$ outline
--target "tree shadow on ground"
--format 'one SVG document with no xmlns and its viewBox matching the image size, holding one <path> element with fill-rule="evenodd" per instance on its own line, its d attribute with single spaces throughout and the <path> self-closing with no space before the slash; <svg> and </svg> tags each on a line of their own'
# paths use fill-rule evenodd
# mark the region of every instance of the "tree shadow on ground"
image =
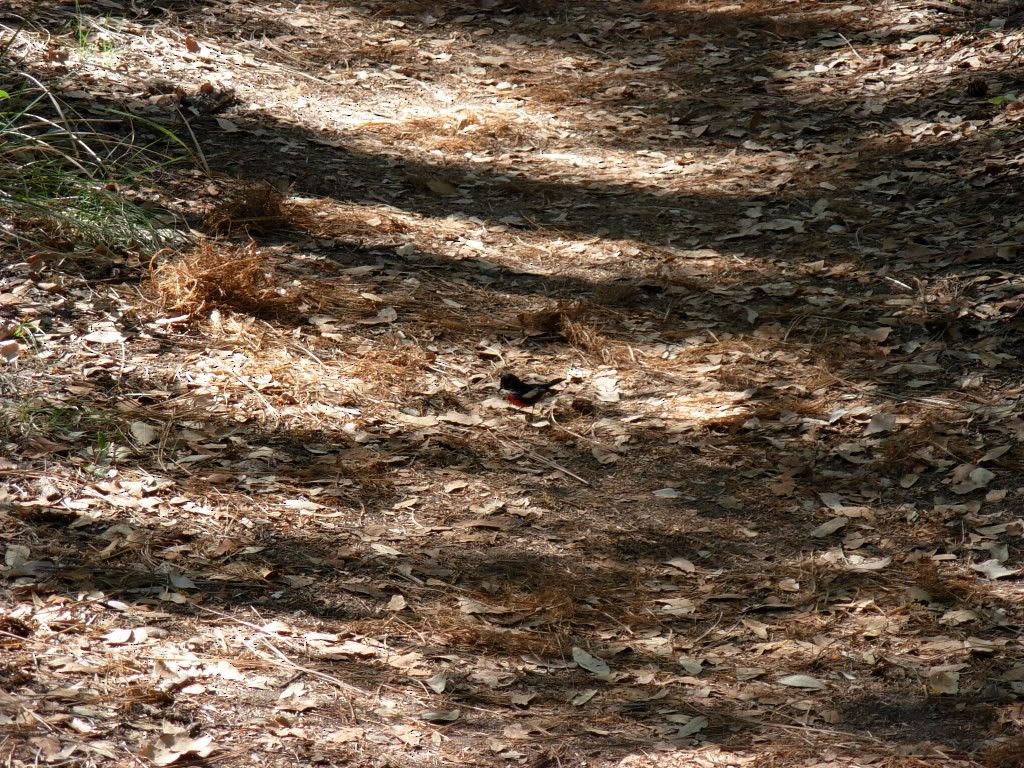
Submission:
<svg viewBox="0 0 1024 768">
<path fill-rule="evenodd" d="M 986 738 L 1007 731 L 997 725 L 998 704 L 1009 692 L 991 684 L 1006 668 L 996 655 L 978 670 L 975 692 L 947 698 L 879 694 L 889 687 L 902 691 L 920 672 L 920 657 L 885 653 L 884 635 L 862 644 L 860 653 L 840 659 L 820 637 L 851 617 L 848 606 L 852 600 L 884 610 L 893 604 L 887 585 L 864 573 L 842 586 L 819 584 L 820 593 L 764 609 L 764 595 L 748 586 L 782 574 L 763 561 L 757 573 L 749 572 L 752 558 L 740 552 L 731 567 L 712 557 L 728 594 L 710 595 L 700 586 L 711 573 L 701 564 L 695 577 L 666 568 L 658 562 L 667 549 L 651 548 L 645 561 L 619 560 L 589 548 L 582 534 L 571 551 L 541 553 L 518 544 L 503 553 L 499 540 L 524 535 L 540 539 L 550 532 L 542 518 L 527 533 L 498 533 L 487 551 L 472 545 L 379 537 L 343 546 L 322 537 L 260 533 L 261 522 L 227 546 L 188 531 L 196 524 L 169 519 L 157 529 L 137 525 L 130 514 L 115 513 L 82 525 L 82 518 L 28 506 L 7 519 L 23 527 L 16 540 L 30 544 L 36 561 L 16 567 L 8 579 L 11 598 L 35 598 L 106 622 L 105 604 L 134 606 L 126 624 L 150 627 L 148 636 L 107 640 L 145 666 L 187 639 L 194 653 L 184 680 L 208 679 L 206 694 L 153 687 L 116 696 L 124 707 L 142 695 L 150 704 L 135 717 L 155 716 L 202 725 L 209 719 L 196 704 L 211 694 L 255 703 L 239 682 L 216 681 L 200 670 L 230 649 L 236 665 L 269 674 L 273 689 L 296 670 L 305 670 L 310 692 L 332 696 L 340 686 L 347 707 L 338 712 L 326 701 L 302 717 L 303 727 L 315 728 L 339 722 L 384 727 L 408 721 L 403 709 L 388 713 L 374 705 L 374 689 L 417 709 L 463 708 L 461 721 L 440 731 L 454 744 L 472 734 L 501 739 L 509 718 L 558 738 L 562 756 L 579 756 L 598 746 L 608 755 L 625 757 L 650 740 L 667 739 L 688 716 L 708 719 L 701 741 L 742 754 L 785 739 L 786 730 L 814 723 L 832 733 L 836 755 L 859 759 L 877 749 L 910 755 L 964 755 Z M 774 679 L 783 673 L 862 681 L 865 694 L 847 693 L 822 723 L 815 693 L 784 697 Z M 755 617 L 766 622 L 775 644 L 792 646 L 784 661 L 773 659 L 769 641 L 752 655 L 738 651 L 743 622 Z M 568 661 L 579 644 L 606 658 L 615 673 L 615 685 L 603 682 Z M 12 659 L 44 627 L 16 619 L 5 624 Z M 696 546 L 718 554 L 738 546 L 734 538 L 704 529 Z M 446 691 L 424 698 L 417 680 L 441 671 L 450 679 Z M 214 645 L 171 617 L 214 623 L 221 629 Z M 600 733 L 582 734 L 571 724 L 600 706 Z M 678 609 L 680 594 L 693 597 L 693 611 L 675 616 L 651 609 L 659 600 Z M 28 686 L 45 699 L 49 682 L 21 672 L 15 695 Z M 534 696 L 529 706 L 496 718 L 511 693 Z M 911 620 L 919 631 L 935 631 L 935 614 L 921 606 Z M 772 722 L 747 707 L 761 698 L 778 701 Z M 675 657 L 679 653 L 702 660 L 702 671 L 685 673 Z M 515 746 L 536 758 L 543 754 L 544 739 L 530 739 Z M 804 626 L 805 635 L 774 632 L 786 619 Z M 385 605 L 395 595 L 406 595 L 410 608 L 396 613 Z M 613 544 L 620 533 L 591 529 L 582 533 Z M 595 704 L 583 709 L 573 700 L 596 686 Z M 396 660 L 416 653 L 412 680 Z M 682 505 L 675 512 L 699 518 L 702 511 Z M 489 668 L 498 671 L 489 685 L 479 676 Z M 301 640 L 307 632 L 327 633 L 318 640 Z M 394 547 L 374 550 L 373 541 L 389 541 Z M 220 546 L 220 557 L 195 556 Z M 779 542 L 788 547 L 794 539 L 779 531 Z M 70 638 L 82 631 L 71 625 L 62 629 Z M 472 611 L 456 607 L 464 599 L 473 600 Z M 257 653 L 275 647 L 278 657 Z M 686 739 L 674 743 L 685 753 Z"/>
<path fill-rule="evenodd" d="M 416 316 L 423 302 L 394 303 L 409 315 L 377 333 L 345 327 L 353 339 L 302 338 L 328 364 L 357 359 L 364 341 L 399 345 L 435 322 L 439 340 L 471 349 L 485 336 L 529 353 L 546 370 L 573 354 L 595 366 L 629 360 L 521 333 L 514 315 L 547 307 L 554 299 L 585 298 L 612 348 L 647 351 L 643 375 L 673 384 L 626 394 L 618 404 L 597 402 L 591 416 L 558 410 L 561 431 L 500 413 L 485 427 L 434 431 L 400 424 L 393 413 L 367 427 L 371 445 L 357 443 L 334 422 L 319 430 L 233 419 L 232 413 L 268 410 L 244 385 L 229 394 L 248 407 L 182 413 L 173 397 L 133 402 L 129 392 L 171 390 L 166 381 L 119 379 L 71 406 L 127 437 L 133 418 L 156 419 L 171 429 L 162 450 L 200 457 L 194 463 L 160 463 L 154 451 L 138 450 L 115 462 L 127 482 L 169 482 L 135 496 L 116 478 L 91 479 L 96 432 L 85 430 L 60 450 L 46 444 L 14 446 L 47 469 L 9 470 L 11 482 L 39 492 L 37 505 L 21 489 L 9 534 L 59 570 L 12 578 L 10 597 L 71 605 L 89 590 L 167 615 L 134 620 L 165 622 L 179 647 L 192 637 L 173 617 L 211 617 L 197 608 L 213 606 L 229 638 L 203 637 L 202 650 L 223 659 L 225 644 L 264 666 L 242 637 L 269 618 L 377 644 L 373 663 L 344 651 L 342 661 L 282 642 L 299 634 L 271 629 L 268 637 L 301 665 L 401 699 L 394 718 L 368 693 L 354 715 L 313 710 L 302 722 L 316 728 L 346 717 L 378 725 L 408 724 L 408 712 L 465 706 L 466 718 L 448 727 L 418 725 L 459 747 L 461 734 L 500 738 L 509 721 L 524 724 L 521 752 L 543 761 L 546 737 L 559 736 L 565 760 L 594 752 L 621 759 L 659 742 L 686 749 L 678 730 L 688 715 L 708 717 L 705 740 L 754 755 L 819 728 L 852 761 L 870 750 L 911 752 L 919 742 L 966 758 L 984 738 L 1012 733 L 997 709 L 1016 692 L 995 680 L 1010 665 L 991 650 L 1011 637 L 1017 603 L 994 583 L 958 584 L 927 569 L 933 558 L 959 547 L 950 530 L 972 530 L 1014 503 L 993 501 L 982 515 L 949 495 L 947 452 L 963 462 L 979 453 L 967 430 L 997 430 L 991 422 L 874 438 L 863 454 L 850 451 L 868 421 L 836 416 L 820 390 L 864 388 L 866 398 L 884 398 L 879 372 L 901 365 L 927 365 L 930 381 L 911 390 L 949 398 L 980 361 L 944 344 L 924 364 L 908 349 L 956 338 L 968 342 L 998 332 L 991 353 L 1016 349 L 1016 310 L 974 317 L 955 288 L 917 302 L 918 283 L 895 270 L 906 289 L 832 266 L 905 260 L 912 275 L 963 275 L 970 253 L 941 251 L 943 231 L 902 230 L 909 205 L 927 205 L 930 190 L 977 190 L 954 166 L 931 168 L 922 180 L 912 164 L 955 150 L 881 145 L 868 158 L 844 158 L 844 142 L 869 141 L 848 125 L 822 137 L 837 144 L 804 184 L 719 191 L 650 188 L 598 179 L 507 178 L 501 167 L 425 160 L 346 146 L 347 136 L 288 127 L 268 112 L 259 112 L 244 145 L 206 118 L 190 121 L 211 164 L 227 185 L 242 175 L 287 175 L 298 194 L 357 204 L 384 201 L 401 214 L 473 228 L 508 217 L 513 235 L 629 240 L 639 252 L 610 256 L 604 276 L 490 263 L 415 241 L 415 258 L 399 253 L 400 238 L 361 241 L 340 231 L 303 276 L 311 306 L 339 286 L 327 264 L 382 267 L 342 281 L 346 290 L 386 294 L 411 279 L 454 302 Z M 803 234 L 768 229 L 735 239 L 752 205 L 774 217 L 812 210 L 824 180 L 863 208 L 805 221 Z M 492 384 L 478 379 L 432 395 L 399 389 L 389 406 L 420 418 L 472 406 Z M 812 537 L 813 525 L 829 520 L 816 495 L 833 487 L 861 497 L 873 518 L 850 503 L 846 532 Z M 924 695 L 933 667 L 971 662 L 955 696 Z M 570 661 L 574 645 L 603 657 L 622 678 L 609 686 Z M 840 704 L 778 685 L 784 673 L 824 677 Z M 885 348 L 866 335 L 892 301 L 910 299 Z M 171 330 L 159 340 L 164 349 L 206 350 L 227 339 Z M 47 518 L 62 496 L 71 503 L 96 498 L 99 517 Z M 733 413 L 696 413 L 701 392 L 745 397 Z M 984 647 L 945 614 L 963 610 L 983 615 Z M 727 163 L 747 162 L 763 153 L 697 136 L 692 146 L 737 150 Z M 1008 215 L 1016 205 L 1004 190 L 979 193 L 977 204 Z M 623 278 L 639 290 L 624 309 L 601 294 Z M 710 243 L 735 270 L 691 268 Z M 96 619 L 113 626 L 105 607 L 60 625 L 68 637 Z M 602 419 L 621 426 L 620 459 L 604 464 L 614 437 L 595 430 Z M 452 689 L 430 695 L 418 682 L 452 669 Z M 407 652 L 426 658 L 411 678 L 388 660 Z M 187 718 L 210 718 L 183 695 L 167 707 Z M 437 195 L 424 180 L 439 176 L 457 183 L 459 195 Z M 952 212 L 956 249 L 968 238 L 968 217 Z M 43 496 L 42 481 L 63 471 L 67 490 Z M 864 185 L 899 161 L 907 177 Z M 537 692 L 536 704 L 513 704 L 504 691 Z M 716 335 L 713 350 L 687 339 L 706 331 Z M 836 116 L 836 105 L 824 99 L 810 114 Z M 536 457 L 556 462 L 591 483 L 582 484 Z M 365 298 L 354 314 L 372 315 L 380 301 Z M 699 674 L 678 664 L 683 655 L 702 660 Z M 906 375 L 889 379 L 898 396 L 908 394 Z M 1019 459 L 1015 448 L 996 465 L 1007 470 Z M 798 105 L 779 94 L 777 110 L 789 113 Z M 909 598 L 906 588 L 923 585 L 930 597 Z M 640 411 L 653 398 L 666 401 L 665 410 Z M 574 701 L 596 688 L 594 708 Z M 278 657 L 271 689 L 285 683 Z M 793 381 L 817 365 L 822 378 Z M 196 586 L 175 586 L 172 569 Z M 330 404 L 369 407 L 370 398 Z M 428 360 L 404 375 L 426 375 Z M 1001 264 L 1014 275 L 1015 254 Z M 184 431 L 202 432 L 191 447 Z M 943 102 L 923 102 L 921 116 Z"/>
<path fill-rule="evenodd" d="M 249 173 L 256 155 L 264 162 L 266 174 L 293 178 L 296 193 L 327 195 L 340 201 L 362 193 L 426 216 L 446 216 L 454 212 L 493 219 L 526 215 L 529 221 L 578 234 L 639 239 L 656 246 L 686 243 L 731 242 L 743 229 L 736 226 L 750 207 L 764 206 L 775 215 L 804 215 L 823 194 L 820 183 L 844 178 L 845 184 L 830 194 L 838 198 L 857 197 L 851 211 L 830 210 L 814 224 L 818 252 L 838 253 L 851 248 L 852 240 L 877 242 L 889 235 L 899 236 L 903 208 L 891 205 L 893 190 L 865 188 L 862 181 L 890 169 L 894 162 L 918 161 L 904 147 L 890 144 L 854 163 L 844 160 L 842 146 L 818 159 L 818 170 L 805 169 L 799 190 L 788 181 L 785 195 L 769 185 L 773 174 L 763 173 L 751 180 L 749 192 L 686 194 L 662 183 L 650 190 L 614 186 L 596 179 L 554 183 L 539 179 L 507 178 L 496 169 L 483 172 L 478 164 L 433 164 L 400 159 L 398 154 L 374 156 L 354 148 L 345 148 L 346 136 L 337 134 L 329 139 L 343 144 L 335 149 L 312 146 L 324 138 L 317 131 L 296 131 L 279 124 L 240 154 L 237 140 L 210 130 L 213 121 L 200 119 L 196 125 L 216 168 L 228 171 L 239 165 Z M 818 134 L 857 150 L 872 139 L 857 136 L 858 121 L 847 120 L 842 102 L 835 104 L 823 95 L 810 101 L 775 91 L 762 106 L 746 105 L 738 112 L 732 103 L 709 104 L 714 119 L 732 123 L 753 111 L 773 115 L 806 114 L 811 123 L 797 131 L 783 130 L 782 148 L 809 130 L 808 140 Z M 760 151 L 742 149 L 740 141 L 703 135 L 693 140 L 647 138 L 648 145 L 671 150 L 706 147 L 718 152 L 734 151 L 731 164 L 763 162 Z M 788 236 L 778 237 L 768 230 L 756 238 L 740 238 L 743 252 L 764 258 L 778 258 L 780 246 L 799 256 L 799 249 Z M 939 99 L 917 104 L 896 97 L 886 104 L 888 120 L 915 114 L 924 116 L 943 106 L 955 107 L 959 102 Z M 914 184 L 916 196 L 927 196 L 927 189 L 969 190 L 958 173 L 930 174 L 930 188 Z M 465 196 L 453 199 L 425 192 L 423 184 L 435 178 L 457 184 Z M 764 19 L 754 13 L 716 28 L 713 34 L 733 34 Z M 969 192 L 982 195 L 979 204 L 1010 210 L 1006 194 L 979 192 L 975 182 Z M 650 87 L 639 97 L 639 108 L 661 114 Z M 251 114 L 264 126 L 278 122 L 273 114 L 258 112 Z M 746 131 L 757 144 L 768 138 L 763 131 Z M 642 72 L 643 79 L 670 77 L 672 73 Z M 287 137 L 295 137 L 297 146 L 276 146 Z M 610 209 L 612 216 L 594 216 L 594 209 Z M 880 118 L 865 114 L 865 125 L 875 125 Z M 823 231 L 838 224 L 839 232 L 830 234 Z M 949 85 L 957 88 L 958 80 L 951 75 Z M 364 182 L 352 187 L 353 175 Z M 992 106 L 981 104 L 976 109 L 987 111 Z"/>
</svg>

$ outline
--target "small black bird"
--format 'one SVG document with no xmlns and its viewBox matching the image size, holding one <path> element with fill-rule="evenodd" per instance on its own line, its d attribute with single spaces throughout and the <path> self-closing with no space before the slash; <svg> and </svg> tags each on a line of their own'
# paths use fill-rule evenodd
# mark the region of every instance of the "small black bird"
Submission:
<svg viewBox="0 0 1024 768">
<path fill-rule="evenodd" d="M 502 376 L 500 380 L 500 391 L 504 394 L 507 401 L 516 407 L 523 408 L 530 408 L 551 392 L 553 387 L 563 382 L 562 377 L 545 383 L 526 383 L 513 374 L 509 373 Z"/>
</svg>

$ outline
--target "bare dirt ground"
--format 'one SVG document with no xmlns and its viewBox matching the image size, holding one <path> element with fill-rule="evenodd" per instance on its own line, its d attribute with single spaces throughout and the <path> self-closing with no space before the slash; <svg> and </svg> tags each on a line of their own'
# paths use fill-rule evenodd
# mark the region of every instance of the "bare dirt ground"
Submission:
<svg viewBox="0 0 1024 768">
<path fill-rule="evenodd" d="M 150 267 L 119 255 L 1 252 L 0 317 L 18 333 L 18 356 L 2 370 L 4 414 L 0 532 L 6 561 L 0 600 L 0 745 L 6 765 L 705 766 L 1024 766 L 1020 567 L 1024 457 L 1020 357 L 1024 287 L 1019 21 L 1013 4 L 487 0 L 479 4 L 287 2 L 42 2 L 0 7 L 5 30 L 24 24 L 9 56 L 85 112 L 118 108 L 172 128 L 194 155 L 132 194 L 208 238 L 196 251 L 166 252 Z M 558 394 L 530 412 L 513 410 L 495 392 L 500 373 L 566 379 Z"/>
</svg>

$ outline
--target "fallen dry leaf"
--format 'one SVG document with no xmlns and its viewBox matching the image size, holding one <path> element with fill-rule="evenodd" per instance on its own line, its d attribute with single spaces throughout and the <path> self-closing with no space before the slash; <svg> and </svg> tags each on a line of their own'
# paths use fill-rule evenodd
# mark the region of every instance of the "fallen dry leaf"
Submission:
<svg viewBox="0 0 1024 768">
<path fill-rule="evenodd" d="M 213 742 L 211 736 L 204 736 L 197 738 L 190 737 L 187 730 L 169 724 L 165 722 L 163 726 L 163 731 L 159 737 L 146 743 L 141 750 L 141 754 L 153 763 L 160 766 L 169 765 L 188 755 L 195 755 L 202 758 L 208 757 L 213 751 Z"/>
<path fill-rule="evenodd" d="M 592 655 L 583 649 L 574 646 L 572 650 L 572 658 L 579 666 L 593 674 L 600 679 L 609 679 L 611 671 L 607 663 L 600 659 Z"/>
<path fill-rule="evenodd" d="M 786 686 L 814 690 L 824 690 L 826 687 L 825 683 L 814 677 L 807 675 L 796 674 L 782 677 L 777 681 L 781 684 Z"/>
<path fill-rule="evenodd" d="M 959 693 L 959 673 L 954 671 L 936 671 L 929 674 L 927 680 L 927 685 L 929 692 L 939 695 L 951 695 Z"/>
<path fill-rule="evenodd" d="M 866 427 L 864 432 L 865 436 L 876 434 L 893 430 L 896 426 L 896 416 L 889 414 L 880 413 L 873 416 Z"/>
<path fill-rule="evenodd" d="M 1008 577 L 1020 572 L 1020 569 L 1009 569 L 1004 567 L 998 559 L 990 559 L 980 563 L 971 565 L 971 569 L 975 571 L 984 574 L 989 580 L 995 580 Z"/>
<path fill-rule="evenodd" d="M 820 525 L 809 534 L 815 538 L 824 538 L 838 531 L 849 523 L 849 518 L 845 516 L 839 516 L 831 519 Z"/>
<path fill-rule="evenodd" d="M 442 723 L 453 722 L 459 719 L 461 715 L 461 709 L 453 709 L 451 710 L 431 710 L 420 713 L 421 719 L 431 722 L 437 722 Z"/>
</svg>

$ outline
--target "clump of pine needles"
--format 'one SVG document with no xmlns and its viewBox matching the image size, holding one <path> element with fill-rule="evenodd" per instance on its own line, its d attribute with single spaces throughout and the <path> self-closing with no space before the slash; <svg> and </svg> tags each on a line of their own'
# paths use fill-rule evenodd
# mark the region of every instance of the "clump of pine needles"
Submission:
<svg viewBox="0 0 1024 768">
<path fill-rule="evenodd" d="M 214 310 L 231 310 L 262 317 L 280 316 L 294 309 L 297 299 L 282 287 L 276 286 L 272 270 L 265 254 L 252 243 L 244 245 L 226 245 L 204 241 L 193 250 L 154 269 L 151 276 L 151 286 L 159 302 L 167 312 L 192 318 L 204 317 Z"/>
</svg>

